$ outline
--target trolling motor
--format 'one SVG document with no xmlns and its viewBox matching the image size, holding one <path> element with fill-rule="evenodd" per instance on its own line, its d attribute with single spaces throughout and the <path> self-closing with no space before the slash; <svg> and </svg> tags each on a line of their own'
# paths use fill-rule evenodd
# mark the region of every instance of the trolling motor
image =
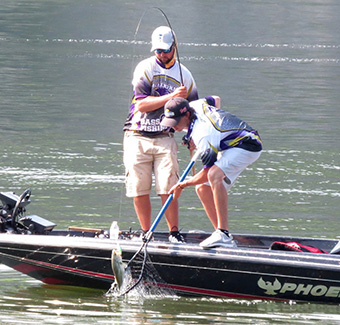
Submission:
<svg viewBox="0 0 340 325">
<path fill-rule="evenodd" d="M 0 232 L 5 232 L 9 231 L 19 233 L 25 233 L 44 234 L 47 232 L 52 230 L 56 225 L 36 215 L 25 216 L 26 207 L 31 201 L 29 200 L 31 193 L 30 189 L 27 189 L 19 196 L 14 193 L 10 192 L 0 192 L 0 200 L 3 205 L 0 205 Z"/>
</svg>

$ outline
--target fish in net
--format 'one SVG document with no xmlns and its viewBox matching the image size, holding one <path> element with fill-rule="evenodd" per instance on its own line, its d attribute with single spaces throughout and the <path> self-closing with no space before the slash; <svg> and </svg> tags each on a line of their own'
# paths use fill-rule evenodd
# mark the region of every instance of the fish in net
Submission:
<svg viewBox="0 0 340 325">
<path fill-rule="evenodd" d="M 115 281 L 107 293 L 108 294 L 119 296 L 124 296 L 129 293 L 135 293 L 144 296 L 176 296 L 175 292 L 161 277 L 155 267 L 146 249 L 146 246 L 136 254 L 126 267 L 125 265 L 123 280 L 119 282 Z M 120 259 L 113 255 L 113 258 Z M 111 263 L 114 264 L 115 260 Z"/>
</svg>

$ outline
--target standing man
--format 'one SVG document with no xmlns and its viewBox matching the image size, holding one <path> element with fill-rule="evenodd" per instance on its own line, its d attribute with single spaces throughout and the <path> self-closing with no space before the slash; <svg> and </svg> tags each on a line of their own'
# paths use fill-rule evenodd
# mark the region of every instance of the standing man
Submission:
<svg viewBox="0 0 340 325">
<path fill-rule="evenodd" d="M 124 162 L 126 173 L 126 195 L 133 198 L 135 210 L 139 220 L 141 227 L 144 232 L 148 231 L 151 226 L 151 208 L 150 195 L 152 184 L 152 173 L 155 179 L 156 194 L 160 196 L 163 206 L 167 199 L 169 191 L 178 180 L 177 144 L 173 137 L 174 129 L 160 126 L 161 117 L 164 113 L 164 106 L 166 102 L 175 97 L 185 98 L 189 101 L 198 99 L 196 84 L 189 70 L 176 60 L 177 41 L 174 32 L 168 27 L 162 26 L 155 29 L 152 35 L 152 46 L 151 50 L 155 55 L 140 62 L 135 69 L 132 82 L 133 88 L 133 98 L 128 117 L 124 126 Z M 169 242 L 184 242 L 183 236 L 179 233 L 178 222 L 178 202 L 175 198 L 170 204 L 165 214 L 169 230 Z"/>
<path fill-rule="evenodd" d="M 241 172 L 248 166 L 258 159 L 262 150 L 262 142 L 256 130 L 236 116 L 215 107 L 220 102 L 217 96 L 198 100 L 190 103 L 185 98 L 174 98 L 165 104 L 165 116 L 161 123 L 165 127 L 170 127 L 178 131 L 183 131 L 187 132 L 185 139 L 200 150 L 203 165 L 203 169 L 190 179 L 174 185 L 169 194 L 174 193 L 174 198 L 178 198 L 185 187 L 196 185 L 196 190 L 204 208 L 215 229 L 211 236 L 199 244 L 202 248 L 207 249 L 219 246 L 230 247 L 237 247 L 228 231 L 228 192 Z"/>
</svg>

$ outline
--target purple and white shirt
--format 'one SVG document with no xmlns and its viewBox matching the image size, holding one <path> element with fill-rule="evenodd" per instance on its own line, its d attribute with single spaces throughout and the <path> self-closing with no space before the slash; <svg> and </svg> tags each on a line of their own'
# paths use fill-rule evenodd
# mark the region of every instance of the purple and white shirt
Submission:
<svg viewBox="0 0 340 325">
<path fill-rule="evenodd" d="M 135 106 L 136 100 L 150 96 L 159 96 L 166 95 L 173 92 L 177 88 L 181 86 L 181 78 L 179 65 L 176 59 L 175 62 L 170 68 L 166 68 L 162 63 L 158 61 L 156 57 L 153 56 L 140 62 L 135 69 L 132 82 L 133 88 L 133 100 L 123 129 L 124 131 L 129 130 L 137 131 L 142 134 L 148 136 L 154 136 L 162 133 L 164 129 L 160 124 L 162 116 L 164 112 L 164 106 L 154 111 L 142 113 L 138 111 L 135 111 Z M 196 84 L 189 70 L 181 64 L 183 83 L 186 87 L 188 91 L 188 101 L 198 100 L 198 94 Z"/>
</svg>

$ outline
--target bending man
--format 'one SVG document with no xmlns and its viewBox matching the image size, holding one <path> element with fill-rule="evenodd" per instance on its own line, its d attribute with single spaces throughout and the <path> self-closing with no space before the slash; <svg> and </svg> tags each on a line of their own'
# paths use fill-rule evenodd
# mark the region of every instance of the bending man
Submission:
<svg viewBox="0 0 340 325">
<path fill-rule="evenodd" d="M 205 210 L 215 229 L 211 236 L 202 242 L 200 246 L 206 249 L 219 246 L 230 247 L 237 247 L 228 231 L 228 192 L 242 171 L 259 158 L 262 148 L 262 143 L 258 133 L 245 122 L 236 116 L 215 107 L 220 100 L 217 96 L 198 100 L 190 103 L 182 98 L 174 98 L 168 101 L 165 106 L 165 116 L 161 122 L 162 126 L 170 127 L 178 131 L 186 131 L 185 138 L 188 143 L 197 147 L 201 154 L 203 169 L 189 180 L 184 181 L 173 186 L 169 193 L 173 193 L 176 200 L 180 195 L 182 190 L 186 187 L 196 185 L 196 190 Z"/>
</svg>

